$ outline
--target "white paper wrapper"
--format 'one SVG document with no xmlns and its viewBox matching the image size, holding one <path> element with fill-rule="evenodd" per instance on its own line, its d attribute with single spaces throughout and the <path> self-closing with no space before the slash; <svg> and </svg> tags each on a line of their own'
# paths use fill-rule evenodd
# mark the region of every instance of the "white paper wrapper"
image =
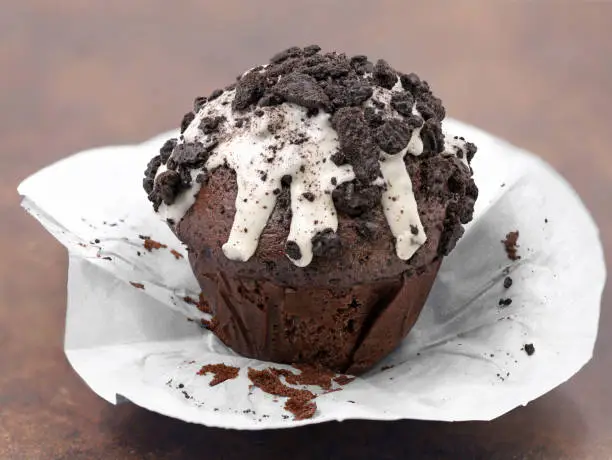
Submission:
<svg viewBox="0 0 612 460">
<path fill-rule="evenodd" d="M 187 255 L 179 241 L 154 214 L 140 183 L 146 164 L 172 132 L 139 145 L 106 147 L 78 153 L 31 176 L 19 186 L 24 207 L 70 251 L 67 319 L 65 349 L 73 368 L 96 393 L 113 404 L 127 399 L 147 409 L 190 422 L 221 427 L 245 429 L 279 428 L 334 420 L 357 419 L 390 420 L 408 418 L 452 421 L 493 419 L 544 394 L 571 377 L 591 358 L 597 331 L 601 295 L 606 276 L 599 234 L 587 210 L 567 183 L 541 160 L 477 129 L 449 119 L 445 126 L 447 132 L 466 137 L 480 148 L 472 165 L 480 192 L 474 219 L 456 249 L 444 262 L 421 317 L 401 347 L 372 371 L 336 392 L 320 395 L 316 400 L 318 409 L 313 419 L 295 422 L 283 408 L 284 398 L 273 397 L 256 388 L 249 390 L 247 367 L 265 368 L 271 364 L 240 357 L 187 317 L 198 318 L 205 316 L 181 298 L 187 295 L 197 298 L 199 288 L 186 259 L 175 259 L 170 248 Z M 222 363 L 241 367 L 239 377 L 210 388 L 211 376 L 195 375 L 203 364 Z M 519 230 L 520 261 L 511 263 L 500 241 L 512 230 Z M 138 235 L 148 235 L 169 247 L 146 252 Z M 502 286 L 506 268 L 514 282 L 509 290 Z M 529 357 L 522 347 L 533 343 L 536 352 Z M 500 298 L 512 298 L 511 306 L 499 307 Z M 135 289 L 129 282 L 143 283 L 145 290 Z"/>
</svg>

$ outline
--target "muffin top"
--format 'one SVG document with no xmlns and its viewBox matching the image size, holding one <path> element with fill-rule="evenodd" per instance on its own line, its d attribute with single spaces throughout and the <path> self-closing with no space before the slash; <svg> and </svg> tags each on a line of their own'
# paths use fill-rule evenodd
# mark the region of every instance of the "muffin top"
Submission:
<svg viewBox="0 0 612 460">
<path fill-rule="evenodd" d="M 477 193 L 469 164 L 476 150 L 475 146 L 461 138 L 445 139 L 441 125 L 445 112 L 442 102 L 432 94 L 428 84 L 416 75 L 398 72 L 382 59 L 373 64 L 363 55 L 351 57 L 337 53 L 323 53 L 315 45 L 302 48 L 292 47 L 274 56 L 268 65 L 255 67 L 238 77 L 237 82 L 206 97 L 196 98 L 193 110 L 183 117 L 180 138 L 167 141 L 148 165 L 143 185 L 156 211 L 176 230 L 188 211 L 192 210 L 203 184 L 206 188 L 215 174 L 231 187 L 219 187 L 219 178 L 213 182 L 223 195 L 207 192 L 205 199 L 225 203 L 219 213 L 230 207 L 233 221 L 221 250 L 228 261 L 248 262 L 257 252 L 266 253 L 264 233 L 267 226 L 288 227 L 283 253 L 297 267 L 308 267 L 314 259 L 336 255 L 356 241 L 342 241 L 338 220 L 353 222 L 356 234 L 367 235 L 374 226 L 381 227 L 395 249 L 386 256 L 396 258 L 392 265 L 405 266 L 434 232 L 435 246 L 430 253 L 433 258 L 448 254 L 463 232 L 461 225 L 471 220 Z M 276 224 L 281 208 L 283 224 Z"/>
</svg>

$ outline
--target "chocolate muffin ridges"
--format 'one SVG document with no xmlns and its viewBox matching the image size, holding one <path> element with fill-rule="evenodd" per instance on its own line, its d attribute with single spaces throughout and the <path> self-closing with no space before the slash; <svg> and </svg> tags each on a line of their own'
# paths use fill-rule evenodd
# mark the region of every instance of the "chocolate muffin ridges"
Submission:
<svg viewBox="0 0 612 460">
<path fill-rule="evenodd" d="M 144 185 L 156 209 L 171 223 L 178 223 L 193 203 L 201 185 L 216 168 L 226 165 L 237 173 L 236 213 L 228 240 L 222 249 L 229 259 L 246 261 L 256 252 L 259 239 L 283 186 L 290 188 L 292 217 L 286 249 L 287 256 L 298 266 L 308 265 L 317 249 L 325 242 L 333 242 L 338 223 L 337 212 L 357 217 L 380 203 L 396 242 L 396 253 L 401 260 L 408 260 L 427 238 L 419 216 L 411 179 L 406 166 L 420 155 L 427 157 L 442 154 L 457 155 L 467 166 L 465 174 L 469 176 L 469 162 L 476 148 L 459 138 L 445 143 L 440 124 L 445 112 L 440 102 L 417 76 L 397 73 L 383 60 L 373 65 L 360 55 L 351 59 L 336 53 L 318 54 L 318 46 L 302 49 L 292 48 L 274 57 L 270 65 L 253 69 L 242 75 L 234 88 L 195 100 L 195 113 L 190 112 L 183 120 L 181 139 L 168 141 L 147 169 Z M 473 200 L 466 200 L 466 207 L 473 206 Z M 472 215 L 469 209 L 460 213 Z"/>
</svg>

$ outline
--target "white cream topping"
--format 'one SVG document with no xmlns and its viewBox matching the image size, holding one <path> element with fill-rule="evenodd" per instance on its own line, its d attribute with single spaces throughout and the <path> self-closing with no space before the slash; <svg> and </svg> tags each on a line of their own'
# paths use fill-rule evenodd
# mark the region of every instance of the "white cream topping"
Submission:
<svg viewBox="0 0 612 460">
<path fill-rule="evenodd" d="M 208 136 L 198 127 L 204 117 L 223 116 L 227 119 L 220 125 L 219 142 L 206 163 L 206 169 L 210 171 L 225 164 L 236 172 L 237 182 L 236 213 L 228 240 L 223 246 L 224 255 L 233 260 L 246 261 L 253 255 L 257 248 L 260 236 L 275 206 L 277 192 L 282 188 L 281 179 L 288 174 L 292 179 L 290 189 L 292 218 L 288 240 L 297 243 L 302 256 L 292 261 L 298 266 L 307 266 L 312 260 L 312 238 L 319 232 L 329 228 L 337 231 L 338 221 L 331 193 L 337 185 L 355 179 L 351 165 L 338 166 L 330 159 L 339 147 L 337 134 L 331 126 L 329 114 L 323 112 L 308 118 L 306 108 L 293 104 L 283 104 L 279 106 L 262 108 L 263 115 L 259 117 L 251 115 L 241 128 L 235 127 L 236 120 L 242 117 L 230 110 L 235 91 L 228 91 L 215 101 L 204 106 L 184 133 L 185 142 L 208 142 Z M 194 183 L 194 188 L 182 196 L 182 204 L 199 191 L 200 185 Z M 336 185 L 331 182 L 334 177 Z"/>
<path fill-rule="evenodd" d="M 445 136 L 445 146 L 443 154 L 456 156 L 458 158 L 469 168 L 471 167 L 468 162 L 466 145 L 467 143 L 464 139 L 454 136 L 456 137 Z"/>
<path fill-rule="evenodd" d="M 228 240 L 223 246 L 224 254 L 231 260 L 246 261 L 256 252 L 260 237 L 274 208 L 283 176 L 291 176 L 292 180 L 290 188 L 292 216 L 288 241 L 296 242 L 302 256 L 291 261 L 301 267 L 307 266 L 313 258 L 312 239 L 318 233 L 327 229 L 337 230 L 338 220 L 332 197 L 333 190 L 339 185 L 355 179 L 351 165 L 338 166 L 330 159 L 339 147 L 337 132 L 331 127 L 330 115 L 322 111 L 317 115 L 308 118 L 306 108 L 286 102 L 278 106 L 258 108 L 264 113 L 257 117 L 251 112 L 242 116 L 230 109 L 236 90 L 226 91 L 217 99 L 205 104 L 185 131 L 179 143 L 200 142 L 206 145 L 211 139 L 199 126 L 205 117 L 226 117 L 213 137 L 219 141 L 204 166 L 209 171 L 224 165 L 235 171 L 237 180 L 236 214 Z M 396 239 L 396 253 L 402 260 L 408 260 L 427 239 L 420 220 L 410 177 L 404 163 L 404 156 L 409 153 L 418 157 L 424 150 L 419 128 L 415 128 L 406 149 L 394 155 L 390 155 L 381 150 L 379 163 L 383 177 L 373 182 L 383 188 L 381 203 L 391 230 Z M 192 186 L 177 196 L 174 204 L 168 206 L 162 203 L 158 212 L 165 218 L 178 222 L 193 204 L 201 186 L 195 179 L 202 170 L 191 170 Z M 375 88 L 372 98 L 385 103 L 383 118 L 403 118 L 389 104 L 393 91 L 402 91 L 400 79 L 392 89 Z M 242 127 L 235 127 L 236 121 L 242 119 Z M 372 100 L 367 100 L 364 105 L 373 107 Z M 413 105 L 413 115 L 421 116 Z M 164 164 L 156 175 L 166 169 Z"/>
<path fill-rule="evenodd" d="M 418 249 L 426 240 L 426 235 L 420 219 L 410 177 L 404 162 L 404 157 L 408 153 L 418 157 L 423 151 L 423 143 L 420 135 L 421 127 L 413 129 L 408 145 L 401 152 L 392 155 L 380 150 L 379 164 L 386 186 L 382 194 L 382 207 L 392 233 L 396 239 L 396 255 L 403 260 L 409 260 Z M 386 109 L 382 115 L 384 120 L 395 118 L 402 119 L 401 115 L 391 107 L 390 102 L 393 91 L 404 91 L 399 77 L 391 91 L 380 88 L 375 89 L 372 98 L 385 104 Z M 422 119 L 414 104 L 412 108 L 412 114 Z M 365 104 L 375 107 L 370 100 Z"/>
</svg>

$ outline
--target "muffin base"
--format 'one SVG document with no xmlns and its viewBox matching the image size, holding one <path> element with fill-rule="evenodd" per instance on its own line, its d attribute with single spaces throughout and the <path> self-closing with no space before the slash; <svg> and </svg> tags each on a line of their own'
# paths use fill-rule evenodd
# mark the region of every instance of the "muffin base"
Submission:
<svg viewBox="0 0 612 460">
<path fill-rule="evenodd" d="M 267 361 L 283 363 L 306 363 L 319 365 L 338 372 L 356 374 L 364 373 L 397 347 L 416 322 L 436 277 L 440 264 L 437 259 L 418 274 L 404 273 L 395 277 L 350 287 L 302 287 L 295 289 L 275 284 L 270 281 L 231 277 L 221 272 L 198 275 L 204 298 L 211 304 L 215 317 L 213 332 L 228 346 L 241 355 Z"/>
</svg>

